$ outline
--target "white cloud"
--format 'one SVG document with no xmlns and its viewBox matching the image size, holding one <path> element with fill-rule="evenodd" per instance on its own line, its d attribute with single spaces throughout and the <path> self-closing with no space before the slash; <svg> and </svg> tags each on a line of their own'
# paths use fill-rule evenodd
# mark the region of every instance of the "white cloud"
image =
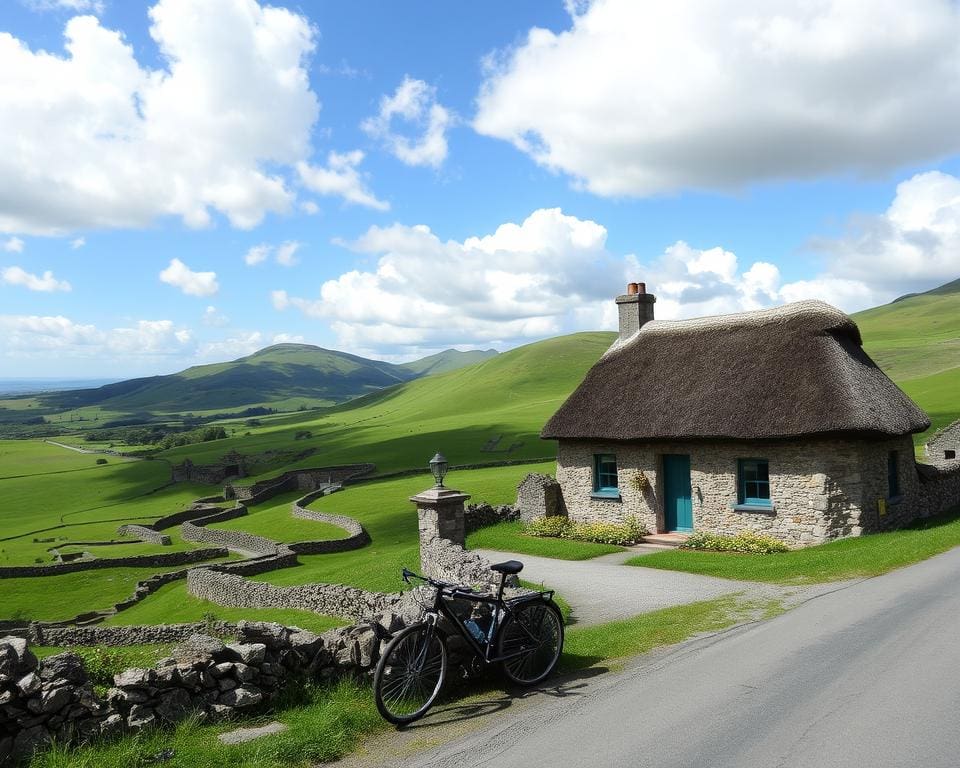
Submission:
<svg viewBox="0 0 960 768">
<path fill-rule="evenodd" d="M 83 247 L 86 243 L 85 238 L 81 236 L 71 240 L 70 245 L 71 249 L 75 250 Z"/>
<path fill-rule="evenodd" d="M 0 33 L 0 112 L 17 118 L 0 120 L 0 231 L 52 234 L 83 228 L 138 227 L 164 216 L 180 216 L 191 228 L 209 225 L 213 211 L 224 214 L 235 227 L 253 228 L 269 211 L 287 211 L 295 197 L 282 173 L 310 155 L 310 134 L 320 107 L 310 87 L 305 61 L 314 48 L 315 33 L 306 18 L 281 7 L 262 6 L 254 0 L 160 0 L 149 10 L 150 34 L 160 52 L 158 69 L 137 62 L 133 49 L 120 32 L 104 28 L 95 16 L 75 16 L 65 23 L 65 55 L 30 49 L 26 43 L 8 33 Z"/>
<path fill-rule="evenodd" d="M 221 327 L 229 324 L 229 318 L 219 311 L 216 307 L 211 305 L 206 308 L 202 317 L 202 324 L 213 327 Z"/>
<path fill-rule="evenodd" d="M 216 294 L 219 289 L 215 272 L 194 272 L 185 264 L 177 258 L 173 258 L 168 266 L 158 274 L 161 281 L 178 288 L 186 295 L 199 296 L 208 296 Z"/>
<path fill-rule="evenodd" d="M 244 256 L 245 263 L 249 266 L 254 266 L 264 262 L 269 256 L 273 246 L 266 244 L 259 244 L 250 248 Z"/>
<path fill-rule="evenodd" d="M 243 333 L 217 341 L 202 344 L 197 351 L 197 357 L 203 360 L 222 361 L 232 360 L 249 355 L 264 347 L 266 343 L 263 334 L 257 331 Z"/>
<path fill-rule="evenodd" d="M 11 266 L 0 270 L 0 278 L 5 284 L 23 286 L 33 291 L 46 292 L 62 291 L 68 293 L 72 288 L 69 282 L 57 280 L 51 271 L 45 271 L 41 277 L 27 272 L 19 266 Z"/>
<path fill-rule="evenodd" d="M 300 203 L 299 206 L 302 211 L 308 215 L 317 215 L 320 211 L 320 207 L 313 201 L 307 200 Z"/>
<path fill-rule="evenodd" d="M 389 203 L 378 199 L 367 187 L 358 169 L 364 157 L 364 153 L 360 149 L 345 153 L 330 152 L 328 156 L 328 167 L 324 168 L 304 162 L 298 163 L 297 167 L 302 183 L 311 190 L 319 194 L 340 196 L 348 202 L 378 210 L 384 211 L 389 209 Z"/>
<path fill-rule="evenodd" d="M 296 241 L 286 241 L 276 248 L 275 259 L 277 263 L 283 266 L 294 266 L 299 260 L 294 256 L 300 248 L 302 244 Z"/>
<path fill-rule="evenodd" d="M 98 15 L 102 14 L 105 8 L 105 4 L 104 0 L 21 0 L 30 9 L 36 11 L 66 11 L 74 13 L 84 13 L 89 12 Z"/>
<path fill-rule="evenodd" d="M 305 339 L 302 335 L 284 333 L 280 333 L 273 336 L 271 344 L 294 343 L 304 343 Z"/>
<path fill-rule="evenodd" d="M 894 1 L 818 0 L 804 3 L 748 0 L 714 3 L 679 0 L 667 4 L 624 0 L 596 0 L 590 6 L 571 0 L 571 29 L 558 33 L 534 27 L 519 46 L 489 58 L 487 78 L 479 93 L 474 127 L 480 133 L 510 141 L 544 167 L 565 172 L 592 192 L 604 196 L 648 195 L 684 189 L 732 190 L 757 181 L 815 177 L 852 171 L 868 175 L 947 155 L 960 150 L 960 8 L 950 0 Z"/>
<path fill-rule="evenodd" d="M 426 165 L 438 168 L 446 158 L 448 151 L 446 132 L 452 122 L 452 114 L 436 100 L 436 88 L 423 81 L 406 76 L 393 95 L 381 97 L 378 115 L 363 120 L 361 127 L 369 136 L 381 140 L 389 151 L 405 164 L 413 166 Z M 411 125 L 417 130 L 418 135 L 412 136 L 399 132 L 394 125 L 395 117 Z"/>
<path fill-rule="evenodd" d="M 253 266 L 263 263 L 272 256 L 277 264 L 287 267 L 296 265 L 299 261 L 295 255 L 303 245 L 299 241 L 288 240 L 276 246 L 267 243 L 263 243 L 252 247 L 248 250 L 244 258 L 246 265 Z"/>
<path fill-rule="evenodd" d="M 826 272 L 821 278 L 830 279 L 847 294 L 866 291 L 867 301 L 874 303 L 889 300 L 905 293 L 921 291 L 958 278 L 960 274 L 960 178 L 937 171 L 918 174 L 900 183 L 890 207 L 881 215 L 853 217 L 845 236 L 833 239 L 818 238 L 811 243 L 826 259 Z"/>
<path fill-rule="evenodd" d="M 181 354 L 190 347 L 191 335 L 188 330 L 176 327 L 171 320 L 139 320 L 132 326 L 102 330 L 91 324 L 81 324 L 60 316 L 0 315 L 0 354 L 13 357 L 31 357 L 52 352 L 71 357 L 81 357 L 98 360 L 120 355 L 126 360 L 133 358 L 148 358 Z"/>
<path fill-rule="evenodd" d="M 611 286 L 624 282 L 623 264 L 605 251 L 606 230 L 598 224 L 564 215 L 559 209 L 537 210 L 520 224 L 503 224 L 491 235 L 443 242 L 426 225 L 374 227 L 350 246 L 358 252 L 379 255 L 375 271 L 350 271 L 322 285 L 319 298 L 296 297 L 283 290 L 272 291 L 271 298 L 275 309 L 297 308 L 308 316 L 329 320 L 343 347 L 396 351 L 395 347 L 444 347 L 456 344 L 512 342 L 537 338 L 578 327 L 577 310 L 611 300 Z"/>
<path fill-rule="evenodd" d="M 15 237 L 11 237 L 0 243 L 0 250 L 12 253 L 19 253 L 23 252 L 24 246 L 24 242 L 22 239 Z"/>
</svg>

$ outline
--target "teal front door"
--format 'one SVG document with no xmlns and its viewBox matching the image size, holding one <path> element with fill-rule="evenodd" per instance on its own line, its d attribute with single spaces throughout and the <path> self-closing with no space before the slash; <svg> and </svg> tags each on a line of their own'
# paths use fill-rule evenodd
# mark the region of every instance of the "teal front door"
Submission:
<svg viewBox="0 0 960 768">
<path fill-rule="evenodd" d="M 663 456 L 664 488 L 664 507 L 665 527 L 667 532 L 693 532 L 693 521 L 691 495 L 690 466 L 690 459 L 688 455 L 667 454 Z"/>
</svg>

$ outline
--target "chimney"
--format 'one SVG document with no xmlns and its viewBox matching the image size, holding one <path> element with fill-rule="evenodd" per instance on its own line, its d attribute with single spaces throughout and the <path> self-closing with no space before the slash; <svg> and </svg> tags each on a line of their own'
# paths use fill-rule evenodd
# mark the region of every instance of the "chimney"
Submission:
<svg viewBox="0 0 960 768">
<path fill-rule="evenodd" d="M 654 304 L 656 300 L 654 295 L 646 293 L 645 283 L 628 283 L 626 293 L 616 298 L 619 314 L 619 340 L 622 341 L 628 338 L 638 331 L 644 324 L 654 319 Z"/>
</svg>

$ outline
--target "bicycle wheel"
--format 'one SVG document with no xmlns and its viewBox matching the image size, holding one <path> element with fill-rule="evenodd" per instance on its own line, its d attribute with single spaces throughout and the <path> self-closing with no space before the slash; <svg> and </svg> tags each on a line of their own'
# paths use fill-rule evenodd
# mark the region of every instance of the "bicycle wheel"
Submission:
<svg viewBox="0 0 960 768">
<path fill-rule="evenodd" d="M 402 724 L 409 723 L 423 716 L 433 703 L 441 690 L 447 670 L 447 650 L 442 637 L 434 626 L 423 623 L 406 628 L 396 635 L 387 646 L 377 665 L 374 678 L 374 692 L 376 705 L 382 716 L 391 723 Z"/>
<path fill-rule="evenodd" d="M 508 679 L 517 684 L 527 686 L 539 683 L 553 671 L 559 659 L 563 645 L 563 621 L 559 609 L 551 602 L 537 600 L 519 604 L 500 630 L 497 651 L 499 656 L 513 656 L 502 662 L 502 668 Z"/>
</svg>

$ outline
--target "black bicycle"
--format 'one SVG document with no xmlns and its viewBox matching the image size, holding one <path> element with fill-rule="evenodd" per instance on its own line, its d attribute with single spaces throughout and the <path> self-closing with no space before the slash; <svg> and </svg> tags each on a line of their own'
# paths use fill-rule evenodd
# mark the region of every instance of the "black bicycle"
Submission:
<svg viewBox="0 0 960 768">
<path fill-rule="evenodd" d="M 534 592 L 506 599 L 502 598 L 506 577 L 521 572 L 523 564 L 512 560 L 490 566 L 502 576 L 496 597 L 476 591 L 468 586 L 449 583 L 421 576 L 403 568 L 404 582 L 417 579 L 434 588 L 433 598 L 421 621 L 402 630 L 391 638 L 377 665 L 374 678 L 374 692 L 377 708 L 386 720 L 397 725 L 409 723 L 423 716 L 439 696 L 448 670 L 447 638 L 453 630 L 460 634 L 483 665 L 500 664 L 506 677 L 514 683 L 525 686 L 538 684 L 554 670 L 562 651 L 564 634 L 562 614 L 553 600 L 553 591 Z"/>
</svg>

